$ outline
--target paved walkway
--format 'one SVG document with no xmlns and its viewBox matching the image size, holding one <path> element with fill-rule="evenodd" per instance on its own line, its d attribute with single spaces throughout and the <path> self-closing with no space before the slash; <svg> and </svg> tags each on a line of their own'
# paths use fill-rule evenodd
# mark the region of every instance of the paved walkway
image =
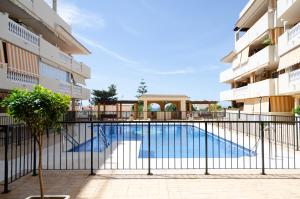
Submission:
<svg viewBox="0 0 300 199">
<path fill-rule="evenodd" d="M 258 175 L 259 171 L 250 171 L 252 174 L 246 171 L 236 171 L 240 173 L 228 171 L 218 171 L 208 176 L 191 174 L 188 170 L 184 175 L 176 172 L 173 174 L 167 174 L 164 172 L 155 171 L 155 175 L 151 176 L 144 175 L 128 171 L 121 174 L 114 172 L 101 173 L 94 176 L 89 176 L 87 172 L 79 171 L 45 171 L 45 177 L 46 193 L 51 194 L 69 194 L 72 198 L 84 199 L 89 198 L 98 199 L 103 198 L 107 199 L 114 198 L 128 198 L 132 199 L 151 198 L 157 199 L 161 198 L 165 199 L 170 198 L 178 199 L 193 198 L 201 199 L 202 198 L 211 198 L 215 199 L 220 198 L 224 199 L 229 198 L 246 199 L 251 198 L 255 199 L 262 198 L 266 199 L 270 198 L 274 199 L 279 198 L 300 198 L 300 172 L 296 170 L 291 171 L 273 171 L 266 176 Z M 23 199 L 27 196 L 33 194 L 38 194 L 38 178 L 29 175 L 13 183 L 9 187 L 12 191 L 8 194 L 1 194 L 0 199 Z"/>
</svg>

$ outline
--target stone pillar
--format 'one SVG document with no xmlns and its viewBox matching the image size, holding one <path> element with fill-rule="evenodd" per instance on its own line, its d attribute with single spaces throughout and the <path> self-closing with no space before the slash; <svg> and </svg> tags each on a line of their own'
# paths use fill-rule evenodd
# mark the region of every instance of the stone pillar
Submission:
<svg viewBox="0 0 300 199">
<path fill-rule="evenodd" d="M 134 103 L 133 106 L 134 115 L 133 113 L 134 116 L 134 119 L 137 119 L 138 115 L 138 103 Z"/>
<path fill-rule="evenodd" d="M 180 103 L 181 118 L 182 119 L 186 119 L 186 101 L 185 100 L 181 100 Z"/>
<path fill-rule="evenodd" d="M 116 103 L 116 113 L 118 119 L 119 117 L 119 105 L 120 104 Z"/>
<path fill-rule="evenodd" d="M 193 112 L 191 111 L 193 111 L 192 107 L 192 103 L 189 103 L 189 111 Z"/>
<path fill-rule="evenodd" d="M 145 100 L 143 102 L 143 115 L 145 120 L 147 120 L 148 116 L 147 115 L 148 106 L 148 102 L 149 101 Z"/>
<path fill-rule="evenodd" d="M 124 117 L 123 116 L 122 111 L 122 103 L 120 103 L 120 118 Z"/>
<path fill-rule="evenodd" d="M 76 102 L 74 98 L 72 98 L 71 105 L 71 111 L 77 111 L 75 110 L 76 106 L 75 102 Z"/>
</svg>

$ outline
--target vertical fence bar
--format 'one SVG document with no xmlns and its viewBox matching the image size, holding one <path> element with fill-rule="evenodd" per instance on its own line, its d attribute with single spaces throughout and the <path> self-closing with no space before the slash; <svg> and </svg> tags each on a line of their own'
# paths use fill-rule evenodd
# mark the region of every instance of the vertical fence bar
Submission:
<svg viewBox="0 0 300 199">
<path fill-rule="evenodd" d="M 94 173 L 93 166 L 93 142 L 94 134 L 93 123 L 91 123 L 91 171 L 90 175 L 97 175 Z"/>
<path fill-rule="evenodd" d="M 8 126 L 5 126 L 4 128 L 5 138 L 4 142 L 5 146 L 4 153 L 5 151 L 5 163 L 4 168 L 5 166 L 4 171 L 4 189 L 3 193 L 7 193 L 9 192 L 8 185 L 8 143 L 9 135 L 8 137 L 9 130 Z"/>
<path fill-rule="evenodd" d="M 260 174 L 265 175 L 266 175 L 265 170 L 265 165 L 264 150 L 264 123 L 262 122 L 260 122 L 261 130 L 261 143 L 262 147 L 261 145 L 262 160 L 262 173 Z"/>
<path fill-rule="evenodd" d="M 148 122 L 148 171 L 147 175 L 153 175 L 151 172 L 151 164 L 150 151 L 151 149 L 150 144 L 151 144 L 150 137 L 151 139 L 150 133 L 151 129 L 150 122 Z"/>
<path fill-rule="evenodd" d="M 298 124 L 299 120 L 298 116 L 295 117 L 296 125 L 295 124 L 296 128 L 296 151 L 300 150 L 299 149 L 299 136 L 298 138 L 299 134 L 298 136 L 299 130 L 299 122 Z"/>
<path fill-rule="evenodd" d="M 208 170 L 208 137 L 207 126 L 207 122 L 205 122 L 205 175 L 209 175 Z"/>
<path fill-rule="evenodd" d="M 33 132 L 34 134 L 34 138 L 33 151 L 34 149 L 33 154 L 33 172 L 32 176 L 37 176 L 36 169 L 36 161 L 37 157 L 36 150 L 36 145 L 37 139 L 36 141 L 36 136 L 35 132 Z"/>
</svg>

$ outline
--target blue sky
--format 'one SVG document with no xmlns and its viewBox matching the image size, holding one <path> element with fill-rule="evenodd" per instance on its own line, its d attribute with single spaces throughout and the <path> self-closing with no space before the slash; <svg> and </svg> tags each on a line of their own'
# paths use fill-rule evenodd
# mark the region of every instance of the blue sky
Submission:
<svg viewBox="0 0 300 199">
<path fill-rule="evenodd" d="M 87 86 L 92 89 L 104 89 L 114 82 L 117 86 L 120 99 L 134 99 L 140 80 L 144 78 L 148 86 L 149 93 L 185 94 L 194 99 L 204 99 L 219 100 L 219 92 L 230 87 L 219 82 L 219 73 L 229 66 L 221 63 L 220 59 L 233 48 L 233 29 L 239 13 L 248 0 L 229 0 L 225 1 L 215 0 L 206 1 L 200 0 L 108 0 L 58 0 L 58 12 L 66 21 L 72 25 L 74 35 L 85 45 L 89 48 L 92 54 L 88 56 L 76 56 L 77 60 L 82 61 L 92 68 L 92 78 L 87 81 Z"/>
</svg>

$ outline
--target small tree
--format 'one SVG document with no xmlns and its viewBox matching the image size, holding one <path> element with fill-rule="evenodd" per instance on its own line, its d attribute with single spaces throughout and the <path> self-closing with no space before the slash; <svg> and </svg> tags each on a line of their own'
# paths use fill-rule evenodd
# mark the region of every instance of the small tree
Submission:
<svg viewBox="0 0 300 199">
<path fill-rule="evenodd" d="M 147 90 L 147 86 L 145 80 L 143 79 L 142 78 L 139 86 L 137 90 L 137 94 L 136 97 L 139 98 L 144 94 L 148 92 Z"/>
<path fill-rule="evenodd" d="M 170 112 L 175 112 L 176 110 L 176 106 L 173 104 L 172 103 L 168 104 L 165 108 L 165 111 Z"/>
<path fill-rule="evenodd" d="M 137 92 L 136 98 L 139 99 L 140 97 L 148 92 L 146 83 L 144 79 L 141 79 L 140 84 L 138 87 Z M 143 103 L 144 102 L 140 101 L 138 103 L 138 112 L 143 112 Z"/>
<path fill-rule="evenodd" d="M 40 186 L 40 192 L 41 198 L 44 198 L 44 191 L 42 171 L 42 160 L 43 138 L 44 131 L 48 128 L 52 128 L 57 129 L 59 126 L 59 122 L 62 118 L 64 113 L 68 110 L 70 104 L 70 100 L 69 96 L 59 94 L 52 91 L 37 85 L 32 92 L 25 90 L 13 90 L 11 94 L 6 98 L 2 101 L 1 105 L 7 109 L 9 115 L 20 121 L 24 122 L 28 125 L 32 132 L 37 142 L 38 146 L 39 154 L 38 171 Z"/>
<path fill-rule="evenodd" d="M 108 89 L 106 90 L 93 90 L 92 92 L 93 98 L 92 96 L 92 101 L 95 105 L 102 101 L 115 101 L 119 99 L 116 97 L 117 93 L 117 89 L 116 85 L 112 84 L 108 87 Z"/>
<path fill-rule="evenodd" d="M 300 114 L 300 106 L 297 106 L 293 111 L 293 113 L 297 115 L 298 117 Z"/>
<path fill-rule="evenodd" d="M 222 106 L 218 104 L 211 104 L 209 108 L 209 111 L 213 111 L 211 112 L 216 111 L 221 111 L 222 110 Z"/>
</svg>

